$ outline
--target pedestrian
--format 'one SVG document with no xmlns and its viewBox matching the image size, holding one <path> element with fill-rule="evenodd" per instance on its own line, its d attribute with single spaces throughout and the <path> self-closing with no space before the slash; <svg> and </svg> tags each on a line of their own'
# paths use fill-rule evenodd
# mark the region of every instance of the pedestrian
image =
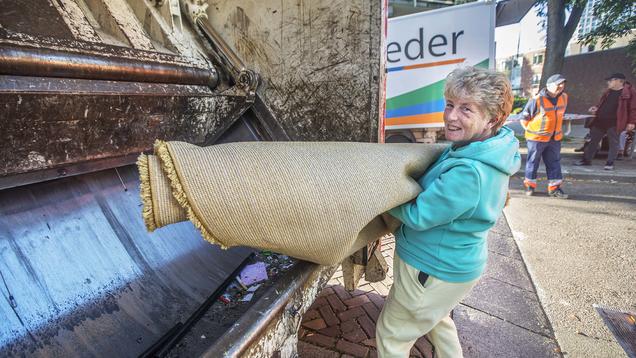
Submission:
<svg viewBox="0 0 636 358">
<path fill-rule="evenodd" d="M 561 74 L 555 74 L 548 78 L 546 85 L 533 99 L 529 100 L 522 112 L 523 118 L 520 123 L 524 129 L 527 146 L 527 157 L 524 184 L 526 195 L 530 196 L 534 194 L 537 186 L 537 172 L 542 158 L 545 165 L 548 179 L 548 195 L 555 198 L 567 199 L 568 195 L 564 193 L 561 187 L 563 182 L 560 160 L 561 156 L 561 141 L 563 137 L 562 124 L 568 101 L 568 95 L 564 92 L 566 80 Z"/>
<path fill-rule="evenodd" d="M 507 195 L 509 179 L 520 167 L 519 144 L 513 131 L 503 125 L 512 108 L 513 96 L 510 83 L 503 74 L 475 67 L 465 67 L 454 70 L 446 79 L 445 92 L 446 105 L 444 110 L 445 136 L 452 144 L 418 181 L 423 190 L 413 201 L 392 209 L 388 213 L 403 222 L 396 232 L 396 252 L 394 258 L 394 281 L 376 326 L 378 357 L 407 357 L 416 340 L 427 333 L 433 343 L 437 357 L 462 357 L 462 351 L 455 326 L 449 314 L 479 280 L 487 261 L 486 234 L 501 214 Z"/>
<path fill-rule="evenodd" d="M 593 159 L 604 136 L 607 135 L 609 143 L 608 156 L 604 168 L 606 170 L 613 170 L 618 151 L 621 143 L 619 137 L 623 131 L 629 132 L 633 131 L 636 124 L 636 91 L 630 83 L 626 81 L 625 75 L 621 73 L 615 73 L 606 78 L 607 84 L 607 88 L 601 97 L 598 104 L 590 108 L 589 112 L 595 115 L 591 124 L 590 131 L 590 142 L 586 147 L 583 154 L 583 158 L 574 164 L 580 166 L 591 165 Z"/>
</svg>

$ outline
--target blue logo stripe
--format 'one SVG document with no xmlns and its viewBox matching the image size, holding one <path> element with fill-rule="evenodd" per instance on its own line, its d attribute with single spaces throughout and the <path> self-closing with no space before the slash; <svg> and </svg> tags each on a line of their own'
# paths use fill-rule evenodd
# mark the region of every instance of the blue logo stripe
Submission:
<svg viewBox="0 0 636 358">
<path fill-rule="evenodd" d="M 416 104 L 411 106 L 388 110 L 386 112 L 386 117 L 389 118 L 407 116 L 422 114 L 438 112 L 443 112 L 445 107 L 445 99 L 438 99 L 440 100 L 431 101 L 423 103 Z"/>
</svg>

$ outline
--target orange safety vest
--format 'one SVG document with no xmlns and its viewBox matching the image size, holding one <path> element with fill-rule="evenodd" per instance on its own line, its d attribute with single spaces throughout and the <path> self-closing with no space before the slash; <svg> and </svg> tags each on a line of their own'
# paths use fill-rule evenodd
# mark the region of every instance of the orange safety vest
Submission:
<svg viewBox="0 0 636 358">
<path fill-rule="evenodd" d="M 536 115 L 531 119 L 525 122 L 526 126 L 525 135 L 525 139 L 543 142 L 548 142 L 553 135 L 555 140 L 561 140 L 563 136 L 562 127 L 564 115 L 568 101 L 566 93 L 562 93 L 558 98 L 556 107 L 554 106 L 546 96 L 540 95 L 536 98 L 538 110 Z"/>
</svg>

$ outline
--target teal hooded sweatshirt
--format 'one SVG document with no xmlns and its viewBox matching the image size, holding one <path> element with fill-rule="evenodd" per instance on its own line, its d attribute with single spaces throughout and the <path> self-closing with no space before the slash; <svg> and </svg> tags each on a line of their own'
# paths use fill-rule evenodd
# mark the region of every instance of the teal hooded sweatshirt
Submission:
<svg viewBox="0 0 636 358">
<path fill-rule="evenodd" d="M 403 261 L 415 268 L 434 277 L 449 282 L 467 282 L 478 278 L 484 270 L 487 260 L 487 232 L 495 224 L 503 209 L 507 197 L 509 177 L 519 170 L 521 161 L 519 150 L 519 143 L 511 129 L 504 127 L 498 131 L 497 135 L 483 141 L 474 142 L 458 148 L 449 147 L 418 181 L 423 190 L 414 200 L 390 210 L 389 213 L 400 220 L 402 224 L 396 232 L 396 252 Z"/>
</svg>

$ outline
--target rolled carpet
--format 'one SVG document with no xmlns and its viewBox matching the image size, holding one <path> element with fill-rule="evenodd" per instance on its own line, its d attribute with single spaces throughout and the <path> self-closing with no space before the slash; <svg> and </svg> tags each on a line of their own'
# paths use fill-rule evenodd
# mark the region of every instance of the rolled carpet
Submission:
<svg viewBox="0 0 636 358">
<path fill-rule="evenodd" d="M 328 265 L 336 264 L 370 242 L 390 232 L 395 226 L 381 214 L 394 207 L 415 198 L 421 189 L 416 180 L 445 148 L 440 145 L 353 143 L 349 142 L 244 142 L 201 147 L 181 142 L 168 142 L 156 141 L 154 155 L 141 155 L 138 162 L 141 179 L 142 213 L 147 229 L 151 231 L 163 226 L 190 219 L 207 241 L 224 247 L 245 246 L 277 252 L 308 261 Z"/>
</svg>

